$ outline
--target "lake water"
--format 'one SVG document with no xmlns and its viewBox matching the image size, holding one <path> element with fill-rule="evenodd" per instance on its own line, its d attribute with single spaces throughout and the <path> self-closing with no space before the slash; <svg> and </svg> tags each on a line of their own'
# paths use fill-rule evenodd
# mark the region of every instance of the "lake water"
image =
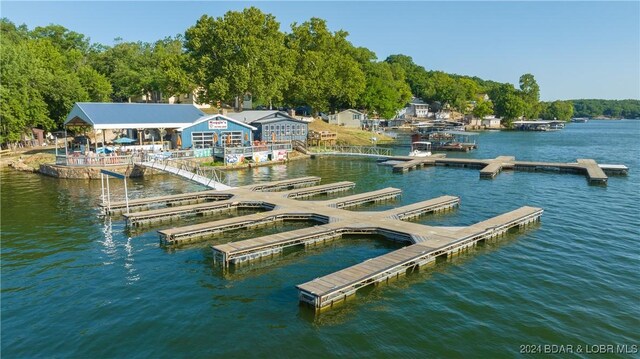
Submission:
<svg viewBox="0 0 640 359">
<path fill-rule="evenodd" d="M 196 244 L 173 249 L 161 248 L 156 231 L 181 222 L 129 233 L 121 219 L 106 220 L 98 215 L 100 181 L 63 180 L 5 170 L 1 171 L 2 207 L 1 349 L 3 358 L 48 357 L 208 357 L 226 355 L 233 357 L 391 357 L 493 357 L 518 355 L 522 345 L 638 345 L 640 339 L 640 120 L 575 123 L 558 132 L 489 132 L 480 134 L 478 151 L 450 156 L 485 158 L 511 154 L 522 160 L 568 162 L 591 157 L 600 163 L 625 164 L 631 169 L 628 177 L 610 177 L 608 186 L 589 186 L 583 175 L 505 171 L 492 180 L 480 180 L 478 170 L 438 167 L 397 174 L 373 161 L 350 158 L 323 158 L 232 173 L 232 185 L 310 175 L 322 176 L 323 182 L 356 181 L 355 193 L 392 186 L 404 190 L 401 199 L 357 210 L 380 210 L 448 194 L 462 197 L 459 209 L 442 214 L 421 217 L 417 222 L 445 226 L 465 226 L 526 205 L 544 207 L 541 224 L 478 248 L 462 256 L 381 287 L 359 292 L 355 300 L 318 316 L 298 304 L 296 285 L 399 248 L 397 244 L 380 238 L 350 237 L 319 248 L 294 250 L 278 258 L 224 274 L 213 262 L 210 245 L 296 228 L 307 224 L 285 224 L 255 232 L 241 231 Z M 177 178 L 163 175 L 129 181 L 132 197 L 160 195 L 204 189 Z M 123 198 L 122 181 L 111 180 L 113 195 Z"/>
</svg>

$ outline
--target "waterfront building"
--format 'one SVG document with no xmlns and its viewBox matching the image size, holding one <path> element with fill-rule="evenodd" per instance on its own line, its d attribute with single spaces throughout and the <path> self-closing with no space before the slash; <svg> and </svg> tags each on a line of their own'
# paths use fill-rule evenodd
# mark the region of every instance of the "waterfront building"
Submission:
<svg viewBox="0 0 640 359">
<path fill-rule="evenodd" d="M 482 126 L 486 129 L 500 129 L 501 125 L 501 119 L 494 116 L 487 116 L 483 118 L 481 122 Z"/>
<path fill-rule="evenodd" d="M 207 149 L 217 147 L 248 147 L 252 145 L 253 141 L 253 132 L 256 128 L 232 118 L 219 114 L 202 117 L 192 124 L 183 127 L 177 130 L 181 133 L 181 149 Z"/>
<path fill-rule="evenodd" d="M 169 104 L 123 103 L 97 103 L 81 102 L 74 105 L 64 124 L 65 130 L 73 129 L 76 134 L 84 134 L 94 138 L 96 148 L 99 142 L 104 146 L 123 136 L 131 139 L 141 146 L 145 143 L 157 143 L 170 148 L 176 148 L 178 144 L 177 129 L 190 125 L 206 114 L 193 105 Z"/>
<path fill-rule="evenodd" d="M 348 109 L 328 116 L 328 123 L 330 124 L 352 128 L 362 128 L 362 121 L 366 119 L 366 115 L 363 113 L 353 109 Z"/>
<path fill-rule="evenodd" d="M 308 122 L 296 118 L 282 111 L 272 110 L 256 110 L 254 111 L 245 111 L 227 114 L 227 117 L 251 126 L 255 128 L 254 137 L 258 141 L 269 143 L 287 142 L 296 141 L 306 142 L 308 131 Z"/>
</svg>

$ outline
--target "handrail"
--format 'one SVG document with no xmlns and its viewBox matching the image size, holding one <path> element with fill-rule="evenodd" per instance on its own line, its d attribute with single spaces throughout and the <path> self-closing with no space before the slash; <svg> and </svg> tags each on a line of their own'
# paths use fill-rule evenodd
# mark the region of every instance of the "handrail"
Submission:
<svg viewBox="0 0 640 359">
<path fill-rule="evenodd" d="M 310 152 L 315 153 L 331 152 L 335 153 L 354 154 L 370 155 L 387 156 L 391 155 L 391 148 L 379 147 L 353 146 L 343 146 L 335 145 L 337 146 L 316 147 L 308 149 Z"/>
</svg>

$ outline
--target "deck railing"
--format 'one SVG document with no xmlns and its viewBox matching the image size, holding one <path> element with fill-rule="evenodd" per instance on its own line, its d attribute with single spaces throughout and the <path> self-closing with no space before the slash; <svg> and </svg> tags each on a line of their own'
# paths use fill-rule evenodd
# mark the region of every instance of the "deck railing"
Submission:
<svg viewBox="0 0 640 359">
<path fill-rule="evenodd" d="M 75 155 L 68 156 L 62 155 L 58 155 L 56 158 L 56 165 L 73 166 L 104 166 L 127 165 L 132 164 L 135 160 L 134 155 L 116 156 L 97 156 Z"/>
<path fill-rule="evenodd" d="M 378 156 L 391 156 L 391 149 L 383 147 L 376 147 L 354 146 L 327 146 L 325 147 L 317 147 L 309 148 L 310 152 L 319 154 L 326 153 L 340 153 L 357 155 Z"/>
<path fill-rule="evenodd" d="M 292 151 L 292 144 L 289 142 L 285 143 L 274 143 L 255 146 L 239 147 L 213 147 L 213 154 L 217 156 L 221 157 L 225 155 L 237 155 L 252 156 L 254 152 L 272 151 L 283 150 Z"/>
<path fill-rule="evenodd" d="M 182 159 L 176 159 L 167 158 L 163 159 L 156 159 L 149 161 L 154 163 L 154 168 L 169 172 L 166 167 L 172 167 L 208 178 L 216 182 L 229 185 L 230 179 L 225 172 L 214 167 L 207 166 L 203 166 L 199 163 L 195 161 L 192 161 L 186 158 Z"/>
</svg>

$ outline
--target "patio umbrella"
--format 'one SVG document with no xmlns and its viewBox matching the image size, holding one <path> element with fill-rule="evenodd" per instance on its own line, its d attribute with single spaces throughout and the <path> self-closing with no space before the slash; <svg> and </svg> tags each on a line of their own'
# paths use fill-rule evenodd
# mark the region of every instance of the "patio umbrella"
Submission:
<svg viewBox="0 0 640 359">
<path fill-rule="evenodd" d="M 126 137 L 122 137 L 113 141 L 114 143 L 119 144 L 128 144 L 136 142 L 134 141 L 136 140 Z"/>
<path fill-rule="evenodd" d="M 179 149 L 182 145 L 182 142 L 181 137 L 179 134 L 177 137 L 176 144 Z"/>
</svg>

